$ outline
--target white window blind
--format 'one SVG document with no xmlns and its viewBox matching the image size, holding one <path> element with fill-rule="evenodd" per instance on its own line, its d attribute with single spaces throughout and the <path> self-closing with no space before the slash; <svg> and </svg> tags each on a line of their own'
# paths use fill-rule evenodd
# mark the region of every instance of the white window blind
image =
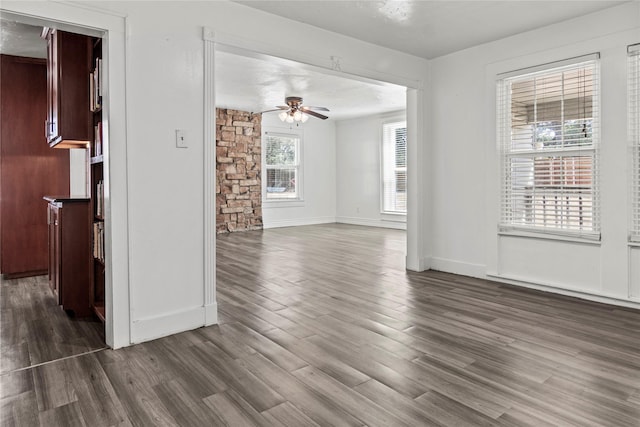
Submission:
<svg viewBox="0 0 640 427">
<path fill-rule="evenodd" d="M 600 239 L 598 176 L 599 110 L 599 65 L 596 57 L 592 59 L 582 58 L 560 64 L 556 63 L 510 74 L 497 82 L 497 128 L 501 155 L 502 185 L 500 229 L 504 231 L 520 230 Z"/>
<path fill-rule="evenodd" d="M 628 51 L 628 134 L 630 146 L 632 163 L 631 174 L 631 208 L 630 241 L 640 241 L 640 44 L 629 46 Z"/>
<path fill-rule="evenodd" d="M 290 200 L 301 199 L 301 175 L 300 171 L 301 155 L 301 139 L 299 135 L 291 134 L 282 134 L 266 132 L 264 137 L 265 169 L 264 179 L 265 185 L 264 199 L 268 201 L 273 200 Z"/>
<path fill-rule="evenodd" d="M 406 152 L 407 138 L 406 121 L 383 124 L 382 163 L 382 213 L 406 213 L 407 205 L 407 183 Z"/>
</svg>

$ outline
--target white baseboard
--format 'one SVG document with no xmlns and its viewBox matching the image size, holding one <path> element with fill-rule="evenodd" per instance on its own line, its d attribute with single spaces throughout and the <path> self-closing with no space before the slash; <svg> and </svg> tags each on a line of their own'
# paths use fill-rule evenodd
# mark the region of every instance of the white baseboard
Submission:
<svg viewBox="0 0 640 427">
<path fill-rule="evenodd" d="M 400 221 L 395 221 L 378 219 L 374 219 L 351 217 L 344 217 L 340 216 L 335 218 L 335 222 L 340 223 L 348 224 L 374 227 L 395 229 L 406 230 L 406 222 Z"/>
<path fill-rule="evenodd" d="M 177 333 L 195 329 L 204 326 L 206 317 L 214 309 L 211 305 L 207 307 L 198 307 L 150 318 L 134 320 L 131 326 L 131 343 L 134 344 L 152 340 Z M 217 322 L 217 308 L 215 316 Z"/>
<path fill-rule="evenodd" d="M 265 221 L 263 217 L 263 228 L 266 229 L 286 227 L 299 226 L 311 225 L 331 223 L 336 223 L 336 217 L 313 217 L 311 218 L 300 218 L 280 220 L 270 221 Z"/>
<path fill-rule="evenodd" d="M 218 312 L 217 303 L 214 302 L 214 303 L 207 305 L 206 304 L 204 308 L 205 312 L 205 320 L 204 325 L 207 326 L 213 325 L 218 323 Z"/>
<path fill-rule="evenodd" d="M 545 283 L 537 281 L 533 278 L 518 277 L 511 275 L 505 275 L 487 271 L 485 265 L 467 263 L 436 257 L 430 259 L 431 264 L 429 269 L 472 277 L 491 280 L 499 282 L 552 293 L 574 297 L 591 301 L 599 302 L 619 306 L 640 309 L 640 300 L 633 298 L 625 298 L 620 296 L 588 291 L 575 288 L 570 288 L 565 285 L 554 283 Z"/>
<path fill-rule="evenodd" d="M 431 262 L 430 269 L 468 276 L 478 278 L 486 278 L 486 267 L 485 265 L 462 262 L 454 260 L 436 257 L 431 257 Z"/>
<path fill-rule="evenodd" d="M 509 284 L 552 293 L 574 297 L 586 300 L 604 303 L 619 306 L 637 309 L 640 309 L 640 301 L 633 299 L 621 297 L 614 295 L 608 295 L 603 293 L 593 292 L 576 289 L 570 289 L 560 284 L 533 282 L 526 278 L 500 274 L 496 272 L 486 272 L 487 279 Z"/>
<path fill-rule="evenodd" d="M 415 262 L 407 256 L 405 258 L 405 265 L 407 270 L 418 272 L 422 272 L 430 269 L 431 263 L 431 258 L 429 257 L 421 258 L 416 260 Z"/>
</svg>

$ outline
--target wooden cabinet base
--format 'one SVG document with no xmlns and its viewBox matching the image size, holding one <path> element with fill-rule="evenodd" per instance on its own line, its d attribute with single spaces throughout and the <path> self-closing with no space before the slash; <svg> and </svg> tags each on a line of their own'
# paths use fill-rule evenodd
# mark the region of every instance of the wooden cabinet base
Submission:
<svg viewBox="0 0 640 427">
<path fill-rule="evenodd" d="M 88 199 L 60 198 L 44 197 L 49 203 L 49 280 L 52 290 L 57 294 L 58 302 L 67 313 L 76 317 L 87 317 L 93 314 L 90 291 L 91 279 L 91 267 L 90 204 Z"/>
<path fill-rule="evenodd" d="M 94 307 L 93 307 L 95 315 L 104 323 L 105 321 L 105 307 L 102 305 L 94 305 Z"/>
</svg>

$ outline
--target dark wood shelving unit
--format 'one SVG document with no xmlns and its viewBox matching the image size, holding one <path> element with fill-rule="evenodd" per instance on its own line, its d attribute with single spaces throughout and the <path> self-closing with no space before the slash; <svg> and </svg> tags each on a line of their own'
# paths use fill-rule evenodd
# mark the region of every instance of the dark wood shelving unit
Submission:
<svg viewBox="0 0 640 427">
<path fill-rule="evenodd" d="M 92 116 L 92 143 L 90 147 L 91 152 L 89 162 L 90 166 L 92 227 L 92 252 L 93 256 L 92 271 L 91 298 L 93 311 L 100 320 L 104 322 L 106 318 L 105 309 L 105 262 L 104 239 L 104 160 L 102 143 L 104 131 L 102 125 L 102 38 L 94 39 L 91 58 L 92 70 L 88 75 L 90 90 L 89 109 Z"/>
<path fill-rule="evenodd" d="M 59 303 L 66 310 L 80 316 L 97 316 L 102 322 L 106 320 L 105 302 L 104 197 L 104 170 L 102 113 L 103 85 L 102 58 L 102 39 L 44 27 L 42 34 L 48 45 L 47 68 L 47 114 L 45 126 L 45 136 L 49 147 L 60 149 L 79 148 L 87 150 L 88 187 L 86 196 L 65 199 L 49 197 L 49 273 L 51 289 L 58 295 Z"/>
<path fill-rule="evenodd" d="M 95 156 L 90 158 L 90 164 L 94 164 L 103 163 L 103 155 L 98 155 L 100 156 Z"/>
</svg>

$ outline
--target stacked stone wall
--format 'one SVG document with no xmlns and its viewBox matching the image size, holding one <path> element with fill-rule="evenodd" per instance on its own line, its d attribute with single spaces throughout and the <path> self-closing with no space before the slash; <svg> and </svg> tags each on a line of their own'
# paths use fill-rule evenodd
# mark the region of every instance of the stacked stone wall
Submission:
<svg viewBox="0 0 640 427">
<path fill-rule="evenodd" d="M 217 167 L 216 204 L 217 213 L 216 218 L 216 229 L 217 233 L 262 229 L 261 162 L 261 115 L 242 111 L 225 109 L 216 109 L 216 163 Z"/>
</svg>

